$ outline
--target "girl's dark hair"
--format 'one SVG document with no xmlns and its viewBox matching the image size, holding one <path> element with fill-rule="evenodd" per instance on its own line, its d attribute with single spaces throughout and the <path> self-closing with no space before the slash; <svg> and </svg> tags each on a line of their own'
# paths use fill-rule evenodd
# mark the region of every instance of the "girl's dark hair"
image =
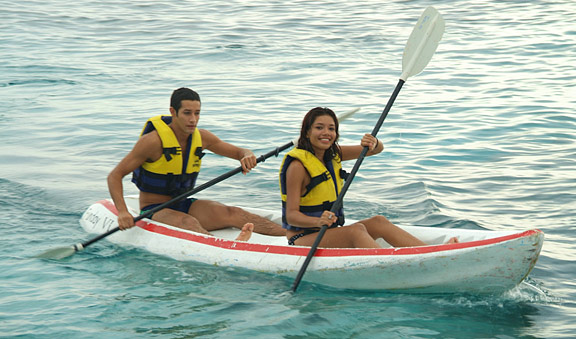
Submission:
<svg viewBox="0 0 576 339">
<path fill-rule="evenodd" d="M 337 143 L 339 136 L 339 124 L 338 119 L 335 114 L 331 109 L 323 107 L 315 107 L 308 112 L 303 119 L 301 129 L 300 136 L 298 142 L 297 148 L 303 149 L 315 154 L 311 143 L 307 135 L 317 117 L 326 115 L 332 117 L 335 123 L 335 127 L 336 137 L 331 147 L 324 155 L 324 161 L 330 161 L 337 155 L 342 158 L 341 150 Z"/>
<path fill-rule="evenodd" d="M 200 103 L 200 98 L 198 93 L 188 88 L 186 88 L 182 87 L 173 91 L 170 101 L 170 106 L 175 109 L 176 113 L 176 115 L 181 107 L 181 101 L 184 100 L 199 101 Z"/>
</svg>

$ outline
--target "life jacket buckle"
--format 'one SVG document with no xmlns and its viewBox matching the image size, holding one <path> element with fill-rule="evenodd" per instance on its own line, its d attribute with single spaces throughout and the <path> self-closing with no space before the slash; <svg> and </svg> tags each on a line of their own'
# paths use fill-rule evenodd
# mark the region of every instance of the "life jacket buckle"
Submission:
<svg viewBox="0 0 576 339">
<path fill-rule="evenodd" d="M 168 148 L 163 148 L 163 154 L 168 162 L 172 160 L 172 154 L 176 155 L 180 155 L 181 153 L 181 147 L 172 147 Z"/>
</svg>

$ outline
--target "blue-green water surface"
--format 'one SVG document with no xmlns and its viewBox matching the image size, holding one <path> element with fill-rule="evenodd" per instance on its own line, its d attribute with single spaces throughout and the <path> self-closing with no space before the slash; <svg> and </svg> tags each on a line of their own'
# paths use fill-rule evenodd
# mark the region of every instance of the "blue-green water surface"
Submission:
<svg viewBox="0 0 576 339">
<path fill-rule="evenodd" d="M 218 1 L 39 1 L 1 2 L 0 14 L 0 336 L 30 338 L 239 338 L 570 338 L 576 336 L 576 114 L 576 3 L 571 0 L 545 1 L 373 1 Z M 45 250 L 89 239 L 77 222 L 85 208 L 108 195 L 105 176 L 132 147 L 147 117 L 168 112 L 170 91 L 185 85 L 199 91 L 203 101 L 201 125 L 224 139 L 262 154 L 295 138 L 304 112 L 315 106 L 329 106 L 339 113 L 360 106 L 361 111 L 341 125 L 341 144 L 357 142 L 362 134 L 372 130 L 400 75 L 403 47 L 419 15 L 432 4 L 445 16 L 446 32 L 433 59 L 423 73 L 408 80 L 378 135 L 387 151 L 365 160 L 344 200 L 350 218 L 383 213 L 396 223 L 440 227 L 503 230 L 541 229 L 547 235 L 541 256 L 525 284 L 499 295 L 423 295 L 337 291 L 303 282 L 296 294 L 287 293 L 292 281 L 272 275 L 178 261 L 101 241 L 65 260 L 38 260 L 30 257 Z M 197 195 L 231 204 L 278 208 L 277 172 L 281 159 L 271 158 L 246 176 L 235 176 Z M 207 154 L 199 182 L 205 182 L 239 165 L 235 161 Z M 127 179 L 126 194 L 137 192 Z"/>
</svg>

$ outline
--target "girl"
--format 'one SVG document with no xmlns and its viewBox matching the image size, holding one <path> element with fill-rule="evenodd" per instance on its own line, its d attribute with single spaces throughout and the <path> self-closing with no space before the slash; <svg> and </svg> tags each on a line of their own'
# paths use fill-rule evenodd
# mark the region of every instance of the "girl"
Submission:
<svg viewBox="0 0 576 339">
<path fill-rule="evenodd" d="M 337 141 L 339 136 L 337 118 L 333 111 L 327 108 L 316 107 L 308 112 L 303 119 L 300 136 L 297 147 L 288 152 L 284 158 L 280 171 L 280 180 L 283 208 L 283 226 L 286 230 L 289 245 L 312 246 L 322 225 L 329 225 L 318 247 L 333 248 L 381 248 L 374 239 L 381 238 L 395 247 L 425 246 L 425 243 L 393 224 L 383 216 L 378 215 L 341 228 L 344 223 L 344 216 L 342 208 L 335 213 L 330 212 L 331 208 L 342 188 L 344 173 L 341 166 L 341 161 L 357 159 L 366 145 L 369 149 L 367 157 L 384 151 L 383 145 L 372 134 L 365 134 L 361 140 L 360 145 L 350 146 L 338 146 Z M 451 238 L 449 243 L 459 242 L 456 238 Z"/>
</svg>

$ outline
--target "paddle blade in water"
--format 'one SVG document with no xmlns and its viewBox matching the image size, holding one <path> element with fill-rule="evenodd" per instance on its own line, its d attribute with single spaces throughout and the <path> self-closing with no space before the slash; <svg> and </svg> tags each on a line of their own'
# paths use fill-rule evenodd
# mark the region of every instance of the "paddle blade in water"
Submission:
<svg viewBox="0 0 576 339">
<path fill-rule="evenodd" d="M 431 59 L 436 50 L 444 32 L 445 26 L 444 20 L 438 11 L 434 7 L 430 6 L 422 14 L 412 32 L 405 46 L 402 63 L 402 74 L 400 79 L 406 81 L 408 77 L 418 74 L 424 69 Z"/>
<path fill-rule="evenodd" d="M 47 259 L 62 259 L 70 256 L 76 253 L 76 250 L 74 246 L 67 246 L 69 247 L 64 247 L 56 248 L 35 256 L 36 258 Z"/>
</svg>

